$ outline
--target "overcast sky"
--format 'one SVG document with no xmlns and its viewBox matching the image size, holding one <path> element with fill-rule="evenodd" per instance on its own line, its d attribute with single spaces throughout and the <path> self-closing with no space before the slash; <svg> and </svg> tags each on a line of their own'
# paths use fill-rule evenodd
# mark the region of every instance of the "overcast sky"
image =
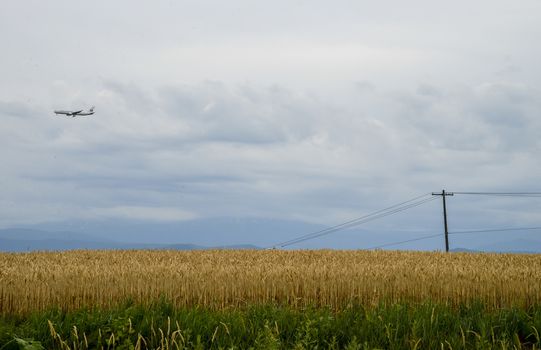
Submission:
<svg viewBox="0 0 541 350">
<path fill-rule="evenodd" d="M 0 228 L 69 220 L 131 219 L 164 222 L 221 217 L 281 219 L 332 225 L 431 191 L 541 191 L 541 108 L 541 0 L 420 1 L 203 1 L 3 1 L 0 7 Z M 459 228 L 541 225 L 541 199 L 521 200 L 469 199 L 454 201 Z M 53 109 L 85 109 L 96 105 L 96 115 L 70 119 L 54 115 Z M 428 213 L 441 210 L 436 200 L 429 211 L 414 210 L 408 222 L 422 222 Z"/>
</svg>

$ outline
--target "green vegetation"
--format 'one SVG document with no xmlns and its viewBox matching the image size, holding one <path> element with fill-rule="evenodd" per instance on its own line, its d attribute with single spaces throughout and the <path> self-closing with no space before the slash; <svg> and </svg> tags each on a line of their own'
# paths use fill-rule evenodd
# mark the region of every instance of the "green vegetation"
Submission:
<svg viewBox="0 0 541 350">
<path fill-rule="evenodd" d="M 541 328 L 541 306 L 527 309 L 512 308 L 496 310 L 488 309 L 481 303 L 465 306 L 449 306 L 429 303 L 417 304 L 398 303 L 368 308 L 354 306 L 339 311 L 322 308 L 310 308 L 300 309 L 272 305 L 218 310 L 199 308 L 176 308 L 170 303 L 163 301 L 146 307 L 129 303 L 115 309 L 103 310 L 81 310 L 68 312 L 57 310 L 38 312 L 25 316 L 1 316 L 0 321 L 0 349 L 249 349 L 371 349 L 375 348 L 394 349 L 443 349 L 539 348 L 541 344 L 539 332 Z"/>
</svg>

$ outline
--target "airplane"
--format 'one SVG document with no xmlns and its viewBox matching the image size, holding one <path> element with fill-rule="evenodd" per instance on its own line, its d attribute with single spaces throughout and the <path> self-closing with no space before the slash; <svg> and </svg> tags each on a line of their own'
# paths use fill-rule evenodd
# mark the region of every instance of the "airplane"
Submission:
<svg viewBox="0 0 541 350">
<path fill-rule="evenodd" d="M 58 115 L 60 114 L 63 115 L 70 116 L 73 118 L 77 116 L 87 116 L 92 115 L 95 113 L 94 110 L 95 107 L 94 106 L 91 108 L 86 112 L 83 110 L 73 111 L 59 110 L 55 110 L 54 113 Z"/>
</svg>

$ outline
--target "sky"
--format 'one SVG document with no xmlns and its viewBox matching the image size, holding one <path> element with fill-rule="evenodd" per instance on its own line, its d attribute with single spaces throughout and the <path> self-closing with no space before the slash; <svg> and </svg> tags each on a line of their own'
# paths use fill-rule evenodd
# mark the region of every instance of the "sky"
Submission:
<svg viewBox="0 0 541 350">
<path fill-rule="evenodd" d="M 24 1 L 3 0 L 0 13 L 0 164 L 0 228 L 35 226 L 66 222 L 130 221 L 156 225 L 222 218 L 279 220 L 329 227 L 426 193 L 437 191 L 539 191 L 541 138 L 541 28 L 539 0 L 422 1 L 208 1 Z M 448 197 L 453 229 L 541 226 L 541 198 Z M 406 238 L 441 229 L 441 201 L 434 201 L 394 218 L 372 223 L 372 230 L 407 232 Z M 318 247 L 361 246 L 363 239 L 347 233 L 323 240 Z M 69 118 L 53 114 L 54 109 L 84 109 L 97 106 L 94 117 Z M 252 232 L 249 243 L 259 244 L 273 240 L 265 233 Z"/>
</svg>

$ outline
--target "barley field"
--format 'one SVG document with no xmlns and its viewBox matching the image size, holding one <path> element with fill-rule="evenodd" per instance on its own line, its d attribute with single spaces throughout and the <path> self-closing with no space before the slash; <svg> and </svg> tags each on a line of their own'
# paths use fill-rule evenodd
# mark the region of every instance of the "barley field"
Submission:
<svg viewBox="0 0 541 350">
<path fill-rule="evenodd" d="M 210 251 L 79 251 L 0 254 L 0 314 L 21 314 L 58 307 L 64 310 L 75 310 L 83 307 L 98 308 L 112 307 L 127 300 L 143 306 L 163 298 L 177 307 L 207 307 L 211 309 L 237 308 L 257 304 L 276 304 L 296 308 L 319 306 L 340 309 L 353 305 L 373 305 L 385 303 L 432 301 L 452 306 L 480 302 L 493 309 L 510 306 L 527 307 L 538 304 L 541 300 L 541 255 L 482 254 L 460 253 L 381 251 L 280 251 L 276 250 L 256 251 L 215 250 Z"/>
</svg>

